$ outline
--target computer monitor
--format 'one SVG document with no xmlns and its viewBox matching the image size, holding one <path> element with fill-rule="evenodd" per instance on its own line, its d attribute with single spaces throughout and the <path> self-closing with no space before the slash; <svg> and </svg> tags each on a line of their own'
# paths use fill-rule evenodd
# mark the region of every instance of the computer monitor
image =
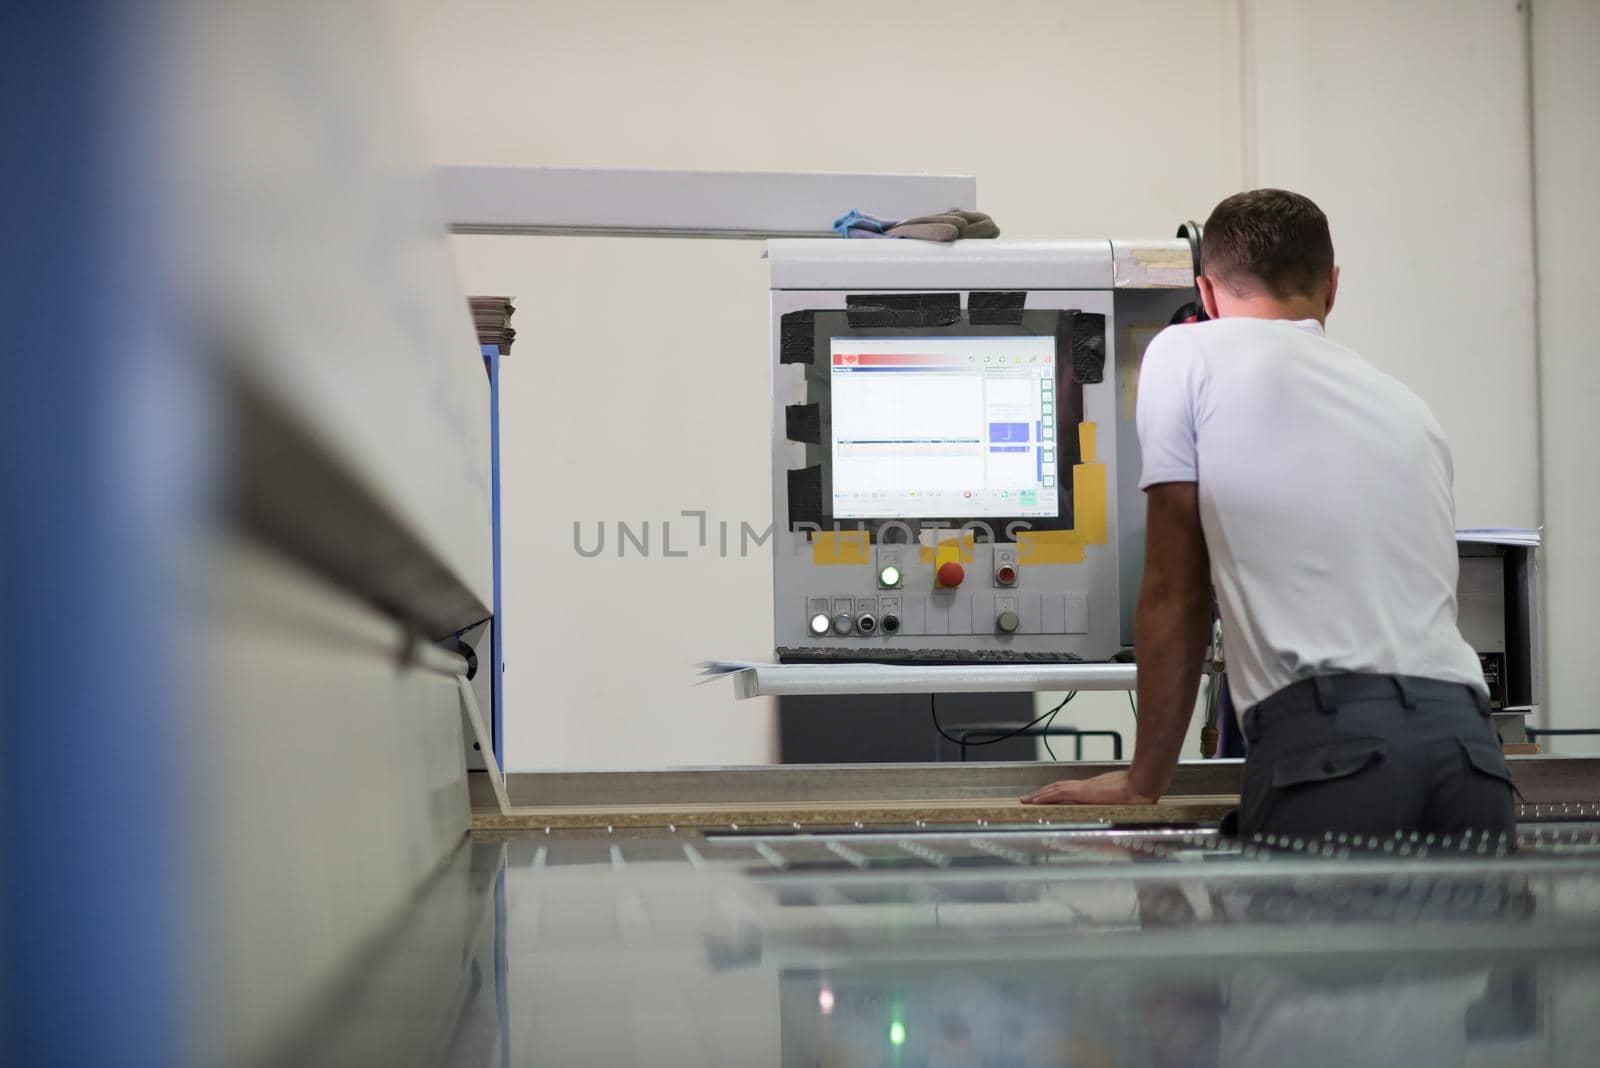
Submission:
<svg viewBox="0 0 1600 1068">
<path fill-rule="evenodd" d="M 1053 518 L 1059 515 L 1055 342 L 1052 336 L 984 336 L 832 337 L 830 343 L 832 514 L 835 519 L 926 518 Z"/>
</svg>

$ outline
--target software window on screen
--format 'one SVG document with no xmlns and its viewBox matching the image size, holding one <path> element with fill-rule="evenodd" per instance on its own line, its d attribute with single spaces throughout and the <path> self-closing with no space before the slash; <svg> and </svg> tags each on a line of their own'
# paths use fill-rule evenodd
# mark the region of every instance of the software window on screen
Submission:
<svg viewBox="0 0 1600 1068">
<path fill-rule="evenodd" d="M 1010 337 L 831 338 L 833 512 L 835 518 L 1054 517 L 1058 515 L 1054 338 L 1037 336 Z"/>
</svg>

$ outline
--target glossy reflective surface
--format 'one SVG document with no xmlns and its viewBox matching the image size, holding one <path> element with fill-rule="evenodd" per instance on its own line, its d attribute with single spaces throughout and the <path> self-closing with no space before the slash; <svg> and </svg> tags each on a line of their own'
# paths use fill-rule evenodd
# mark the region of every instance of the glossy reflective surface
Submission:
<svg viewBox="0 0 1600 1068">
<path fill-rule="evenodd" d="M 1590 1064 L 1600 1036 L 1600 838 L 1593 827 L 1569 825 L 1525 834 L 1520 850 L 1495 840 L 1280 843 L 1244 850 L 1199 832 L 1133 833 L 982 828 L 884 833 L 560 838 L 539 834 L 471 838 L 386 937 L 280 1052 L 285 1063 L 463 1065 L 1121 1065 Z"/>
</svg>

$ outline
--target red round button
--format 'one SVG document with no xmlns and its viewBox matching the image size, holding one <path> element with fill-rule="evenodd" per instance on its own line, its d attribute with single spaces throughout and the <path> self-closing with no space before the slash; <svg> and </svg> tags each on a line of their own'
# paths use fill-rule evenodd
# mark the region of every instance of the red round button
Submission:
<svg viewBox="0 0 1600 1068">
<path fill-rule="evenodd" d="M 937 576 L 940 585 L 948 588 L 959 587 L 964 580 L 964 568 L 959 562 L 949 561 L 938 567 Z"/>
<path fill-rule="evenodd" d="M 1014 567 L 1010 565 L 1003 565 L 996 571 L 996 578 L 1001 585 L 1010 586 L 1014 584 L 1016 580 L 1016 571 Z"/>
</svg>

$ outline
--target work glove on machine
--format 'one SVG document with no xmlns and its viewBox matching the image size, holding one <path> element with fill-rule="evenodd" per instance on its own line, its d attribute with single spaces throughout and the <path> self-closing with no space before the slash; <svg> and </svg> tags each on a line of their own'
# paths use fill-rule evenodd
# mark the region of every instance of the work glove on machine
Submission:
<svg viewBox="0 0 1600 1068">
<path fill-rule="evenodd" d="M 906 238 L 942 242 L 970 239 L 996 238 L 1000 231 L 989 215 L 980 212 L 952 209 L 946 212 L 899 221 L 884 220 L 852 210 L 834 221 L 833 229 L 845 238 Z"/>
</svg>

